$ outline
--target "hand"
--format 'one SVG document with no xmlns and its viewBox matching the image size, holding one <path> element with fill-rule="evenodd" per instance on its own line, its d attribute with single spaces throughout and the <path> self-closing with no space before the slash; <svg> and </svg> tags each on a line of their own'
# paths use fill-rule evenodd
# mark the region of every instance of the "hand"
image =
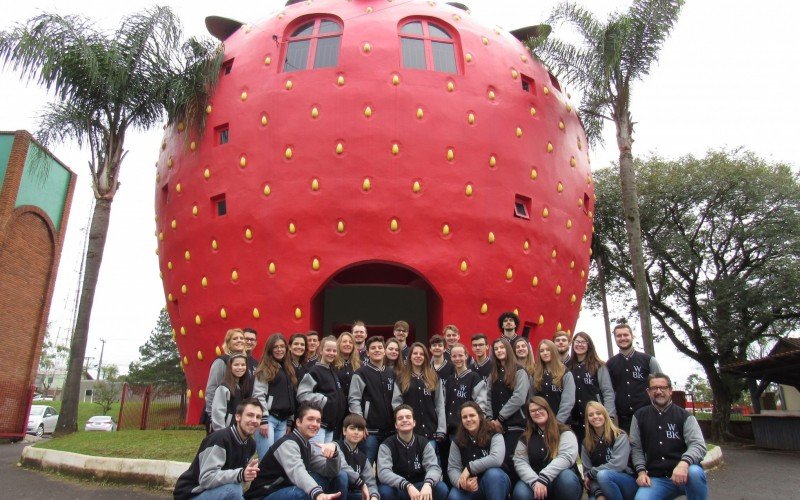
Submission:
<svg viewBox="0 0 800 500">
<path fill-rule="evenodd" d="M 363 484 L 361 488 L 361 496 L 362 500 L 369 500 L 370 497 L 369 490 L 366 484 Z"/>
<path fill-rule="evenodd" d="M 591 479 L 587 476 L 585 476 L 583 482 L 584 487 L 587 491 L 590 489 L 590 485 Z"/>
<path fill-rule="evenodd" d="M 674 469 L 672 474 L 671 479 L 676 485 L 681 486 L 686 484 L 688 480 L 688 470 L 689 466 L 685 461 L 680 461 Z"/>
<path fill-rule="evenodd" d="M 490 428 L 496 433 L 501 433 L 501 435 L 504 431 L 502 424 L 497 420 L 493 420 L 491 421 L 490 422 Z"/>
<path fill-rule="evenodd" d="M 466 485 L 465 491 L 470 492 L 477 492 L 479 487 L 478 478 L 473 476 L 474 477 L 471 477 L 467 480 Z"/>
<path fill-rule="evenodd" d="M 643 472 L 639 472 L 636 481 L 637 485 L 641 487 L 647 487 L 651 486 L 651 481 L 647 473 L 648 472 L 641 471 Z"/>
<path fill-rule="evenodd" d="M 312 443 L 319 448 L 322 456 L 328 459 L 332 458 L 336 455 L 337 451 L 337 447 L 335 443 L 327 443 L 321 444 L 316 442 Z"/>
<path fill-rule="evenodd" d="M 410 500 L 421 500 L 421 496 L 420 491 L 416 489 L 416 488 L 413 484 L 409 484 L 409 485 L 406 490 Z"/>
<path fill-rule="evenodd" d="M 429 483 L 425 483 L 419 491 L 420 495 L 418 500 L 432 500 L 432 488 Z"/>
<path fill-rule="evenodd" d="M 245 482 L 253 481 L 256 477 L 259 471 L 259 460 L 256 458 L 252 458 L 245 467 L 243 477 Z"/>
<path fill-rule="evenodd" d="M 261 424 L 259 428 L 259 432 L 262 437 L 268 437 L 269 432 L 269 428 L 268 424 Z"/>
<path fill-rule="evenodd" d="M 535 500 L 542 500 L 546 498 L 548 493 L 547 488 L 545 485 L 538 481 L 534 485 L 534 490 L 533 488 L 534 495 Z"/>
<path fill-rule="evenodd" d="M 339 498 L 341 495 L 340 491 L 336 493 L 330 494 L 322 494 L 317 496 L 315 500 L 333 500 Z"/>
<path fill-rule="evenodd" d="M 466 490 L 467 479 L 468 480 L 470 476 L 470 474 L 467 468 L 464 468 L 460 476 L 459 477 L 457 485 L 459 489 Z"/>
</svg>

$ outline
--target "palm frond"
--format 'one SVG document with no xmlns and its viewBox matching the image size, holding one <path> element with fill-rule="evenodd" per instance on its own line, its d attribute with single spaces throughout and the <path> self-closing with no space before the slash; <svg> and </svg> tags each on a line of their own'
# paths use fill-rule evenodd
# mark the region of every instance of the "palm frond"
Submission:
<svg viewBox="0 0 800 500">
<path fill-rule="evenodd" d="M 623 72 L 630 81 L 646 76 L 649 72 L 670 32 L 674 27 L 685 0 L 635 0 L 631 6 L 626 16 L 631 24 L 628 38 L 624 46 L 622 61 Z"/>
<path fill-rule="evenodd" d="M 598 19 L 591 12 L 575 3 L 569 2 L 559 3 L 555 8 L 548 19 L 548 23 L 552 24 L 565 22 L 571 25 L 576 29 L 584 40 L 588 42 L 598 39 L 602 30 L 602 26 Z"/>
</svg>

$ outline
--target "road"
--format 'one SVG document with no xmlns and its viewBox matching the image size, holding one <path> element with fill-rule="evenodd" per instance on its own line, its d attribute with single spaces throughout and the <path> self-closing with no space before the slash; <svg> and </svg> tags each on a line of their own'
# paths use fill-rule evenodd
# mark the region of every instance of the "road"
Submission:
<svg viewBox="0 0 800 500">
<path fill-rule="evenodd" d="M 48 474 L 38 471 L 23 468 L 16 465 L 25 446 L 31 442 L 21 442 L 13 444 L 4 443 L 0 445 L 0 484 L 2 488 L 1 497 L 11 499 L 42 500 L 58 500 L 81 499 L 104 500 L 123 500 L 156 499 L 171 498 L 171 492 L 162 492 L 129 486 L 105 485 L 83 481 L 62 478 L 53 474 Z"/>
</svg>

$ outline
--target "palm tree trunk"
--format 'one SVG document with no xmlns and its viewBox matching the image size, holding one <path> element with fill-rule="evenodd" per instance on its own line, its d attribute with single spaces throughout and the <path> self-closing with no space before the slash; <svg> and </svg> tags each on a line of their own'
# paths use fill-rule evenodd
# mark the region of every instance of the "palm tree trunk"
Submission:
<svg viewBox="0 0 800 500">
<path fill-rule="evenodd" d="M 600 295 L 602 307 L 602 311 L 607 344 L 607 358 L 611 358 L 613 355 L 613 350 L 612 333 L 610 325 L 610 317 L 607 299 L 607 293 L 606 286 L 604 265 L 600 256 L 596 251 L 594 258 L 598 274 L 598 284 L 600 288 Z"/>
<path fill-rule="evenodd" d="M 77 422 L 78 404 L 80 400 L 80 384 L 83 372 L 83 365 L 87 342 L 91 312 L 109 225 L 112 199 L 96 199 L 92 217 L 87 248 L 85 271 L 82 287 L 76 323 L 71 342 L 67 376 L 64 384 L 61 411 L 58 419 L 55 434 L 68 434 L 77 431 Z"/>
<path fill-rule="evenodd" d="M 619 162 L 623 208 L 626 230 L 629 242 L 629 248 L 642 335 L 644 351 L 654 356 L 654 346 L 650 313 L 649 295 L 646 280 L 637 192 L 637 186 L 632 153 L 632 123 L 630 114 L 625 106 L 618 114 L 615 120 L 619 153 Z"/>
</svg>

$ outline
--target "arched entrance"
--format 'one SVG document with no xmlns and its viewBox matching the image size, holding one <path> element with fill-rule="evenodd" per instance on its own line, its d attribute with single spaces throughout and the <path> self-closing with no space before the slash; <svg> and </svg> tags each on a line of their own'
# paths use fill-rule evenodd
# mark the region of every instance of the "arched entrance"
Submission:
<svg viewBox="0 0 800 500">
<path fill-rule="evenodd" d="M 440 331 L 442 326 L 442 316 L 441 297 L 425 278 L 410 268 L 392 263 L 372 261 L 353 265 L 339 271 L 315 295 L 312 302 L 312 323 L 318 331 L 338 333 L 349 329 L 353 321 L 358 319 L 366 323 L 370 335 L 380 334 L 389 337 L 392 333 L 393 324 L 400 319 L 410 323 L 409 343 L 415 341 L 427 342 L 429 335 Z"/>
</svg>

